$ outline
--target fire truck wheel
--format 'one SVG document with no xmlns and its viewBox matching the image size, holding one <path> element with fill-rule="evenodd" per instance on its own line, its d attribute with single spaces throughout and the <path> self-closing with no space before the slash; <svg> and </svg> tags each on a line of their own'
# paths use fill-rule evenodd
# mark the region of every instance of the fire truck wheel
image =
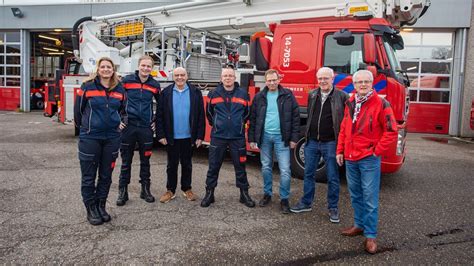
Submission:
<svg viewBox="0 0 474 266">
<path fill-rule="evenodd" d="M 44 109 L 44 101 L 43 103 L 42 99 L 38 99 L 36 102 L 35 106 L 36 108 L 41 110 Z"/>
<path fill-rule="evenodd" d="M 299 179 L 304 179 L 304 149 L 305 139 L 301 137 L 296 146 L 295 149 L 291 150 L 291 164 L 292 176 Z M 317 169 L 315 174 L 315 178 L 316 182 L 323 183 L 327 182 L 326 169 L 325 161 L 321 158 L 318 164 Z"/>
</svg>

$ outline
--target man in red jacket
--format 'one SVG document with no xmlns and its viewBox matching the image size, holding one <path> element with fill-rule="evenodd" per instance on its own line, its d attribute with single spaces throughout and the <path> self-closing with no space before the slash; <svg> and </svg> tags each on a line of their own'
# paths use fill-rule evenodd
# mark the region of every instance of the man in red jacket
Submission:
<svg viewBox="0 0 474 266">
<path fill-rule="evenodd" d="M 348 187 L 351 197 L 351 203 L 354 210 L 354 225 L 343 230 L 341 234 L 345 236 L 355 236 L 363 234 L 366 238 L 364 242 L 365 250 L 371 254 L 375 254 L 377 250 L 376 238 L 377 234 L 379 192 L 380 188 L 381 158 L 388 149 L 391 144 L 397 140 L 396 122 L 390 104 L 384 99 L 379 97 L 373 88 L 373 76 L 371 72 L 366 70 L 359 70 L 353 74 L 353 82 L 356 92 L 346 103 L 344 118 L 341 124 L 336 154 L 337 163 L 341 166 L 346 160 L 346 170 Z"/>
</svg>

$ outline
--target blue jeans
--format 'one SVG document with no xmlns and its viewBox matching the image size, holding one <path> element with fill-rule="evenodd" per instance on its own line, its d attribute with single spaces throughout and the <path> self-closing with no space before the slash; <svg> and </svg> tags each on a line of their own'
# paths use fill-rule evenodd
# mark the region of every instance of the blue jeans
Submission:
<svg viewBox="0 0 474 266">
<path fill-rule="evenodd" d="M 376 156 L 370 156 L 357 161 L 346 161 L 347 182 L 351 198 L 352 207 L 354 211 L 354 226 L 355 226 L 364 230 L 364 236 L 368 238 L 376 238 L 377 234 L 378 214 L 380 184 L 381 164 L 381 158 Z"/>
<path fill-rule="evenodd" d="M 304 154 L 305 159 L 304 182 L 304 194 L 301 203 L 310 206 L 313 204 L 316 183 L 315 182 L 315 176 L 316 168 L 319 163 L 321 156 L 325 159 L 328 183 L 327 199 L 328 203 L 328 209 L 333 209 L 338 208 L 339 194 L 340 181 L 338 167 L 336 161 L 336 141 L 323 142 L 310 139 L 305 143 Z"/>
<path fill-rule="evenodd" d="M 272 134 L 264 133 L 264 134 L 260 149 L 260 156 L 262 167 L 262 172 L 264 183 L 264 194 L 272 196 L 272 183 L 273 179 L 272 175 L 273 161 L 273 151 L 275 151 L 276 157 L 278 164 L 280 172 L 280 188 L 279 192 L 281 200 L 289 198 L 290 192 L 291 171 L 290 168 L 290 149 L 287 145 L 286 147 L 281 135 L 282 134 Z"/>
</svg>

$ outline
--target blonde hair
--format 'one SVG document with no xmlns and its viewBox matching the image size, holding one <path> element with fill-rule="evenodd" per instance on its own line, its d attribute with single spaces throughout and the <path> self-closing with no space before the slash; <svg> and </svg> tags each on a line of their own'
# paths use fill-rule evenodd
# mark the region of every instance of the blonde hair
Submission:
<svg viewBox="0 0 474 266">
<path fill-rule="evenodd" d="M 98 60 L 95 71 L 92 73 L 88 79 L 84 81 L 84 83 L 87 82 L 95 80 L 95 79 L 98 75 L 98 70 L 102 62 L 106 61 L 110 63 L 111 63 L 113 69 L 113 73 L 111 78 L 110 78 L 108 91 L 109 90 L 110 91 L 117 86 L 120 82 L 118 76 L 115 69 L 115 65 L 110 57 L 103 57 Z"/>
<path fill-rule="evenodd" d="M 150 56 L 148 55 L 144 55 L 140 57 L 138 63 L 140 66 L 141 61 L 146 60 L 150 60 L 152 63 L 152 68 L 154 64 L 154 59 Z"/>
</svg>

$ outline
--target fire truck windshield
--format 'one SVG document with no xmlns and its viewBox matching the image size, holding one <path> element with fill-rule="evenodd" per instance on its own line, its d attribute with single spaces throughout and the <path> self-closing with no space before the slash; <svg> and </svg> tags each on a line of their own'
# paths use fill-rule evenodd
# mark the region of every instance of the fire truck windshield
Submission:
<svg viewBox="0 0 474 266">
<path fill-rule="evenodd" d="M 363 62 L 362 53 L 362 34 L 353 34 L 354 40 L 353 44 L 347 45 L 341 45 L 333 38 L 333 34 L 329 34 L 325 36 L 324 53 L 324 58 L 323 65 L 332 68 L 336 73 L 352 74 L 360 69 L 365 69 L 367 65 Z"/>
<path fill-rule="evenodd" d="M 390 64 L 390 68 L 396 71 L 397 72 L 402 70 L 401 67 L 401 66 L 396 55 L 396 51 L 395 50 L 385 38 L 383 38 L 384 40 L 384 45 L 388 59 Z"/>
</svg>

